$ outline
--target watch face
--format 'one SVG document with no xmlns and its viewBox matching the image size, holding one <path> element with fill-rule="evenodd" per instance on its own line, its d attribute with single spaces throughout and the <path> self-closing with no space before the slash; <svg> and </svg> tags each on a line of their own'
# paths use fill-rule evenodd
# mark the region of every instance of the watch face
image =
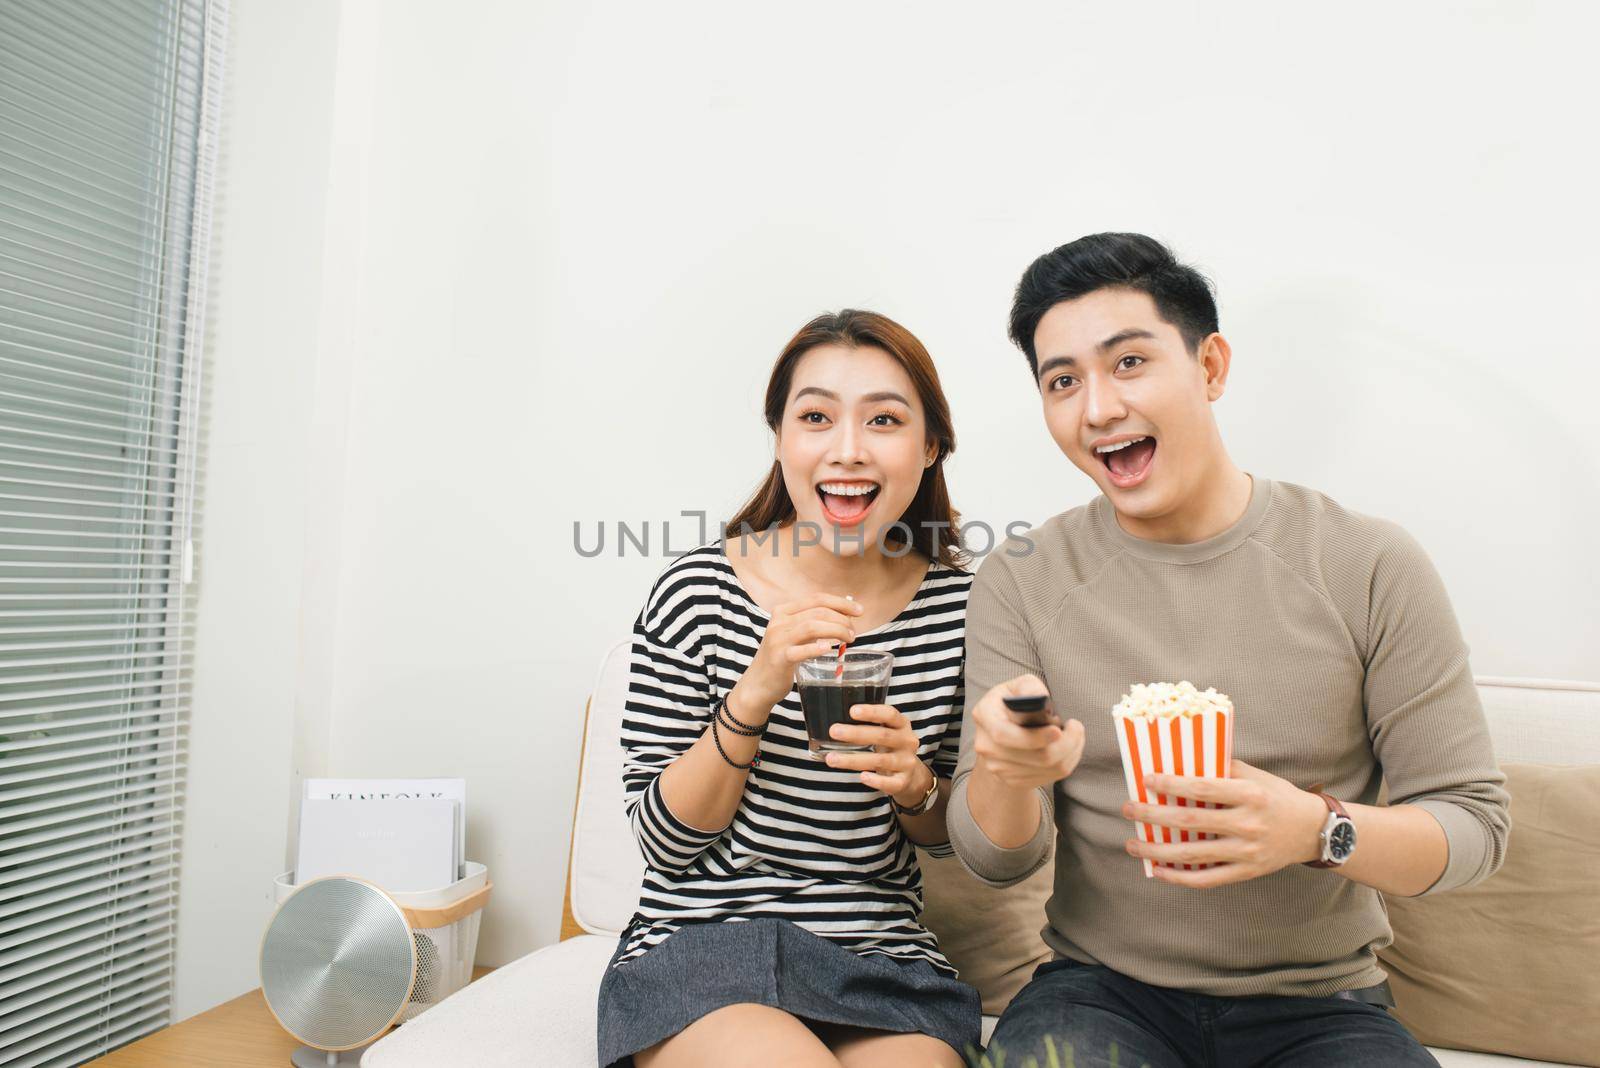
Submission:
<svg viewBox="0 0 1600 1068">
<path fill-rule="evenodd" d="M 1341 862 L 1347 859 L 1353 850 L 1355 843 L 1355 829 L 1352 822 L 1343 819 L 1336 821 L 1329 836 L 1329 847 L 1330 859 Z"/>
</svg>

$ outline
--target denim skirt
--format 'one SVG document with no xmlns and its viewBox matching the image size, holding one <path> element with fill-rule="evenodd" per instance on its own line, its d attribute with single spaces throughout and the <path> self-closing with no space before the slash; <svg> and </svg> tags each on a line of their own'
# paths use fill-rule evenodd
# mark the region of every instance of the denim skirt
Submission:
<svg viewBox="0 0 1600 1068">
<path fill-rule="evenodd" d="M 682 1031 L 702 1016 L 730 1004 L 755 1003 L 776 1007 L 802 1019 L 903 1033 L 919 1032 L 943 1040 L 964 1056 L 980 1050 L 981 1002 L 975 988 L 941 973 L 926 961 L 898 961 L 880 954 L 859 954 L 808 931 L 791 921 L 767 917 L 743 921 L 723 921 L 688 925 L 629 962 L 615 967 L 627 937 L 622 938 L 602 981 L 598 1001 L 598 1063 L 605 1068 L 631 1068 L 632 1055 Z"/>
</svg>

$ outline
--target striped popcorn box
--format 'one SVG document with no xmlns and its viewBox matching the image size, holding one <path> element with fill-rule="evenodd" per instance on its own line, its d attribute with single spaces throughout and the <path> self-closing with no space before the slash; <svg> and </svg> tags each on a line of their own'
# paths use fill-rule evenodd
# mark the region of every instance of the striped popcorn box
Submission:
<svg viewBox="0 0 1600 1068">
<path fill-rule="evenodd" d="M 1214 778 L 1228 778 L 1232 758 L 1235 711 L 1229 698 L 1211 689 L 1199 691 L 1187 681 L 1179 683 L 1136 684 L 1112 711 L 1130 800 L 1144 804 L 1208 807 L 1206 803 L 1156 793 L 1145 786 L 1145 778 L 1154 773 Z M 1137 821 L 1138 834 L 1146 842 L 1188 842 L 1192 833 Z M 1153 877 L 1153 861 L 1142 859 L 1146 878 Z M 1184 870 L 1209 868 L 1209 864 L 1181 864 Z M 1215 837 L 1205 832 L 1192 832 L 1195 841 Z"/>
</svg>

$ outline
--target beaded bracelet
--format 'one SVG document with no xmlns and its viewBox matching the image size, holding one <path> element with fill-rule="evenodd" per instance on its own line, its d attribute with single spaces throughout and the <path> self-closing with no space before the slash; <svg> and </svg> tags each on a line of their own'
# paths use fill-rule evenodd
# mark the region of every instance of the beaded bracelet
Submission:
<svg viewBox="0 0 1600 1068">
<path fill-rule="evenodd" d="M 720 703 L 716 711 L 716 717 L 725 719 L 723 725 L 735 733 L 747 737 L 757 737 L 764 733 L 764 727 L 753 727 L 742 722 L 732 715 L 725 698 Z"/>
<path fill-rule="evenodd" d="M 759 750 L 754 754 L 750 762 L 743 764 L 736 762 L 729 757 L 723 747 L 718 732 L 719 717 L 712 720 L 712 732 L 713 740 L 719 754 L 728 765 L 739 770 L 749 770 L 759 766 L 760 762 L 760 754 Z"/>
</svg>

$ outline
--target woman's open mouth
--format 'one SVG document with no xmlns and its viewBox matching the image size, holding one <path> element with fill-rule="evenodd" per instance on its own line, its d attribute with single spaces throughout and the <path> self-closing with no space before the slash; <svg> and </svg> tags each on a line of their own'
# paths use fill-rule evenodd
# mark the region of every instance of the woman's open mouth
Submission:
<svg viewBox="0 0 1600 1068">
<path fill-rule="evenodd" d="M 833 524 L 843 527 L 853 526 L 861 522 L 871 508 L 881 488 L 878 483 L 867 481 L 829 481 L 818 484 L 817 491 L 825 517 Z"/>
<path fill-rule="evenodd" d="M 1150 436 L 1141 436 L 1113 444 L 1101 446 L 1095 449 L 1096 455 L 1106 467 L 1113 485 L 1122 489 L 1132 488 L 1143 482 L 1150 472 L 1157 449 L 1157 440 Z"/>
</svg>

